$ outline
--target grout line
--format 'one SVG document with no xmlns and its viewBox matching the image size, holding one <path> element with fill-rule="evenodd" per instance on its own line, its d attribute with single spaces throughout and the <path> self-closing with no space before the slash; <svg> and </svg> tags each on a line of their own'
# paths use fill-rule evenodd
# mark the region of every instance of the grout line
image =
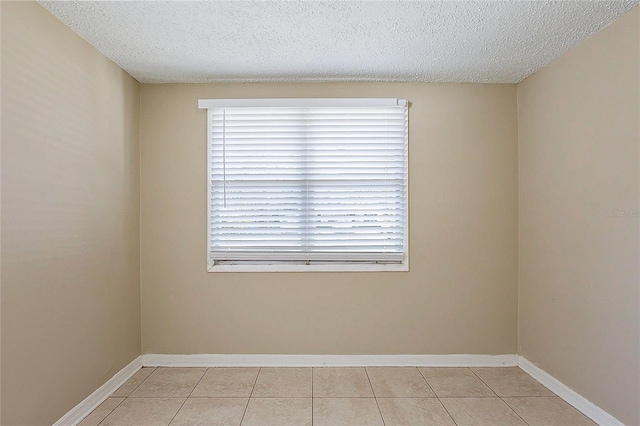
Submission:
<svg viewBox="0 0 640 426">
<path fill-rule="evenodd" d="M 311 412 L 311 426 L 315 425 L 314 424 L 314 414 L 313 410 L 314 406 L 314 385 L 313 387 L 314 381 L 314 367 L 311 367 L 311 384 L 312 398 L 311 403 L 312 401 Z"/>
<path fill-rule="evenodd" d="M 438 401 L 450 417 L 453 422 L 456 426 L 458 426 L 457 423 L 451 414 L 443 403 L 440 398 L 437 398 Z"/>
<path fill-rule="evenodd" d="M 500 397 L 500 401 L 504 404 L 514 413 L 527 425 L 529 426 L 529 423 L 518 413 L 505 401 Z"/>
<path fill-rule="evenodd" d="M 381 397 L 367 396 L 315 396 L 314 399 L 351 399 L 355 398 L 360 399 L 371 399 L 375 398 L 382 399 L 435 399 L 439 397 L 435 396 L 404 396 L 400 397 L 396 396 Z M 250 397 L 253 399 L 309 399 L 312 397 L 298 396 L 260 396 L 256 397 Z M 190 396 L 189 399 L 245 399 L 248 397 L 232 396 Z M 495 396 L 483 395 L 475 396 L 451 396 L 441 397 L 444 399 L 483 399 L 496 398 Z M 156 397 L 131 397 L 127 398 L 119 397 L 111 397 L 109 398 L 122 399 L 180 399 L 185 397 L 175 397 L 160 396 Z M 560 398 L 556 396 L 504 396 L 503 398 L 525 398 L 529 399 L 538 398 Z"/>
<path fill-rule="evenodd" d="M 125 399 L 136 399 L 134 400 L 141 399 L 179 399 L 186 398 L 183 396 L 156 396 L 152 397 L 149 396 L 145 397 L 129 397 Z M 188 397 L 192 399 L 197 398 L 219 398 L 217 397 L 208 397 L 204 396 L 206 397 Z M 225 397 L 231 399 L 234 397 Z"/>
<path fill-rule="evenodd" d="M 446 396 L 442 397 L 432 396 L 404 396 L 400 397 L 396 396 L 381 397 L 367 396 L 315 396 L 314 399 L 351 399 L 355 398 L 362 399 L 371 399 L 375 398 L 382 399 L 433 399 L 437 398 L 448 399 L 484 399 L 495 398 L 497 396 L 483 395 L 475 395 L 471 396 Z M 232 396 L 189 396 L 189 399 L 245 399 L 248 397 Z M 312 397 L 298 396 L 260 396 L 256 397 L 252 397 L 252 399 L 308 399 Z M 158 396 L 156 397 L 130 397 L 126 398 L 122 397 L 109 397 L 109 399 L 181 399 L 185 397 Z M 508 395 L 510 396 L 498 397 L 502 399 L 509 398 L 523 398 L 532 399 L 555 398 L 561 398 L 557 396 L 533 396 L 525 395 L 517 396 Z"/>
<path fill-rule="evenodd" d="M 186 402 L 193 392 L 197 386 L 202 380 L 204 376 L 208 370 L 208 368 L 205 368 L 204 372 L 200 378 L 191 390 L 187 396 L 184 400 L 180 407 L 174 415 L 169 423 L 169 426 L 171 425 L 176 417 L 183 407 Z"/>
<path fill-rule="evenodd" d="M 430 384 L 424 375 L 417 366 L 416 368 L 417 370 L 427 384 L 429 388 L 435 397 L 437 398 L 438 396 L 435 392 L 433 388 L 432 388 Z"/>
<path fill-rule="evenodd" d="M 146 377 L 129 393 L 123 397 L 113 397 L 114 398 L 123 398 L 123 400 L 112 410 L 97 424 L 100 426 L 109 415 L 124 402 L 124 400 L 130 398 L 131 395 L 157 370 L 157 367 L 153 367 L 153 371 Z M 113 393 L 114 393 L 121 387 L 129 381 L 133 376 L 130 378 L 117 389 L 108 396 L 107 399 L 112 397 Z M 143 367 L 137 371 L 134 375 L 141 371 Z M 89 415 L 95 411 L 94 409 Z M 87 415 L 85 418 L 89 416 Z"/>
<path fill-rule="evenodd" d="M 514 412 L 518 417 L 522 419 L 523 422 L 527 425 L 529 424 L 510 406 L 502 399 L 502 397 L 497 394 L 493 389 L 493 388 L 486 383 L 472 368 L 469 368 L 470 371 L 495 394 L 500 400 L 502 402 Z"/>
<path fill-rule="evenodd" d="M 453 417 L 448 411 L 428 381 L 424 375 L 420 370 L 418 367 L 416 367 L 418 371 L 421 375 L 433 393 L 435 397 L 436 400 L 438 401 L 445 411 L 450 417 L 453 423 L 457 426 L 457 424 L 453 418 Z"/>
<path fill-rule="evenodd" d="M 372 390 L 373 397 L 376 398 L 375 392 L 374 390 L 366 367 L 362 367 L 365 371 L 365 373 L 369 382 L 371 390 Z"/>
<path fill-rule="evenodd" d="M 138 384 L 125 398 L 128 398 L 147 380 L 157 371 L 158 367 L 153 367 L 153 371 Z M 141 371 L 143 369 L 141 369 L 137 371 Z"/>
<path fill-rule="evenodd" d="M 191 397 L 191 396 L 195 389 L 197 387 L 204 377 L 209 369 L 210 368 L 205 368 L 205 370 L 200 378 L 187 397 L 187 398 Z"/>
<path fill-rule="evenodd" d="M 173 421 L 180 411 L 186 402 L 188 398 L 185 398 L 179 409 L 176 412 L 169 423 L 169 426 L 170 426 Z"/>
<path fill-rule="evenodd" d="M 543 386 L 548 390 L 552 392 L 552 395 L 503 395 L 501 396 L 499 395 L 471 368 L 469 368 L 476 376 L 480 380 L 494 393 L 496 397 L 501 398 L 525 398 L 548 397 L 560 397 L 549 389 L 534 378 L 533 380 L 539 384 Z M 488 367 L 491 368 L 504 368 L 502 367 Z"/>
<path fill-rule="evenodd" d="M 98 422 L 97 426 L 100 426 L 109 415 L 117 408 L 123 403 L 126 398 L 127 397 L 121 399 L 123 400 L 119 402 L 103 419 Z M 83 418 L 80 422 L 80 423 L 83 421 L 99 408 L 106 400 L 105 400 L 88 415 Z M 110 398 L 112 397 L 108 397 L 107 400 Z M 121 398 L 119 397 L 113 397 L 116 398 Z"/>
<path fill-rule="evenodd" d="M 260 373 L 261 372 L 261 368 L 260 366 L 250 393 L 248 400 L 247 398 L 247 403 L 241 419 L 240 425 L 242 425 L 242 423 L 246 414 L 248 407 L 249 404 L 252 397 L 252 395 Z"/>
<path fill-rule="evenodd" d="M 385 425 L 385 421 L 379 406 L 377 399 L 377 397 L 374 390 L 369 376 L 366 367 L 363 367 L 371 388 L 373 395 L 374 393 L 374 397 L 376 404 L 376 405 L 379 411 L 379 413 L 383 423 L 383 426 Z"/>
<path fill-rule="evenodd" d="M 560 398 L 559 396 L 554 394 L 555 395 L 510 395 L 498 396 L 503 399 L 506 398 Z"/>
<path fill-rule="evenodd" d="M 486 386 L 491 390 L 496 397 L 500 398 L 500 397 L 493 389 L 493 388 L 486 383 L 472 368 L 469 368 L 470 371 Z"/>
<path fill-rule="evenodd" d="M 376 397 L 375 399 L 376 405 L 379 411 L 379 413 L 381 417 L 383 424 L 383 426 L 386 424 L 380 408 Z"/>
<path fill-rule="evenodd" d="M 309 399 L 312 397 L 300 396 L 259 396 L 250 398 L 254 399 Z M 241 397 L 239 396 L 191 396 L 190 399 L 246 399 L 246 396 Z M 327 398 L 325 397 L 315 397 L 318 398 Z"/>
</svg>

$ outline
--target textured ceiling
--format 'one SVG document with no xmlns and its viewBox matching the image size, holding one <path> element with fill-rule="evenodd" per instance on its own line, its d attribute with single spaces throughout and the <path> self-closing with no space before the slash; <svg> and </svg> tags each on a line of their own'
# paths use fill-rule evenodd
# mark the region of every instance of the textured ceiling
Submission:
<svg viewBox="0 0 640 426">
<path fill-rule="evenodd" d="M 636 5 L 638 1 L 412 1 L 272 1 L 163 2 L 151 1 L 39 1 L 42 5 L 86 40 L 142 83 L 257 81 L 402 81 L 515 83 L 544 66 L 573 46 L 593 34 Z"/>
</svg>

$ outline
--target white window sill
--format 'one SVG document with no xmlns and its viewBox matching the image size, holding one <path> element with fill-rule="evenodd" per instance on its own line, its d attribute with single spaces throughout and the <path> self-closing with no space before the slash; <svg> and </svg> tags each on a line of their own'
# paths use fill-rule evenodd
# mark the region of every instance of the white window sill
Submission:
<svg viewBox="0 0 640 426">
<path fill-rule="evenodd" d="M 341 264 L 337 265 L 319 264 L 304 265 L 296 264 L 287 265 L 285 264 L 274 264 L 270 265 L 264 264 L 244 264 L 228 265 L 230 264 L 208 266 L 208 271 L 213 273 L 222 272 L 313 272 L 409 272 L 409 266 L 407 262 L 402 264 Z"/>
</svg>

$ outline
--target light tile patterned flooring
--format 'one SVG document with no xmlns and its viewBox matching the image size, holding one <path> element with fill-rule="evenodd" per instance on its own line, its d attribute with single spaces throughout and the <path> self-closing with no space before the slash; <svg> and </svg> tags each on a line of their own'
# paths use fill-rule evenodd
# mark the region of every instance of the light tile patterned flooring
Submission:
<svg viewBox="0 0 640 426">
<path fill-rule="evenodd" d="M 500 426 L 594 426 L 593 422 L 517 367 L 494 368 L 353 367 L 343 368 L 143 368 L 82 421 L 80 425 L 121 426 L 273 425 L 277 426 L 296 425 L 331 426 L 397 425 Z"/>
</svg>

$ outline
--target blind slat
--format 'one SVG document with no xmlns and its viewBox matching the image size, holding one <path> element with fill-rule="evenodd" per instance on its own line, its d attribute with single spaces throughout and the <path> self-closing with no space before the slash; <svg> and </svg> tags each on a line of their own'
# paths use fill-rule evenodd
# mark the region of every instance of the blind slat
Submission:
<svg viewBox="0 0 640 426">
<path fill-rule="evenodd" d="M 406 102 L 389 102 L 389 106 L 348 106 L 296 107 L 293 100 L 288 100 L 287 107 L 265 107 L 261 99 L 259 107 L 217 107 L 208 109 L 209 215 L 209 262 L 282 261 L 403 262 L 406 250 L 407 208 L 407 144 L 408 114 Z"/>
</svg>

